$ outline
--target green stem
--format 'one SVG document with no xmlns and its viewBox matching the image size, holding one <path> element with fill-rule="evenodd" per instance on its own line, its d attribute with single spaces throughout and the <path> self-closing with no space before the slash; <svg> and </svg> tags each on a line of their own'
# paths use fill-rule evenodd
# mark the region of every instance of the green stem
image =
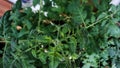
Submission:
<svg viewBox="0 0 120 68">
<path fill-rule="evenodd" d="M 4 50 L 3 53 L 3 59 L 2 57 L 3 61 L 3 68 L 6 68 L 4 67 L 5 59 L 5 54 L 7 47 L 7 45 L 6 40 L 7 42 L 6 37 L 5 31 L 6 27 L 5 29 L 5 24 L 3 24 L 3 35 L 5 36 L 3 36 L 5 44 Z"/>
<path fill-rule="evenodd" d="M 40 3 L 39 15 L 38 28 L 40 26 L 41 18 L 41 11 L 43 7 L 42 0 L 40 0 L 40 1 L 39 5 Z"/>
<path fill-rule="evenodd" d="M 103 20 L 108 18 L 111 17 L 112 18 L 118 11 L 117 9 L 116 11 L 109 15 L 104 17 L 103 18 L 98 20 L 94 23 L 89 25 L 89 26 L 86 27 L 87 29 L 91 27 L 92 27 L 97 24 Z"/>
<path fill-rule="evenodd" d="M 86 28 L 86 25 L 84 20 L 82 16 L 81 17 L 81 13 L 80 12 L 80 16 L 83 23 Z"/>
<path fill-rule="evenodd" d="M 111 16 L 106 16 L 103 18 L 98 20 L 94 23 L 89 25 L 90 26 L 86 26 L 86 30 L 87 29 L 94 26 L 95 25 L 99 23 L 103 20 L 109 18 Z"/>
</svg>

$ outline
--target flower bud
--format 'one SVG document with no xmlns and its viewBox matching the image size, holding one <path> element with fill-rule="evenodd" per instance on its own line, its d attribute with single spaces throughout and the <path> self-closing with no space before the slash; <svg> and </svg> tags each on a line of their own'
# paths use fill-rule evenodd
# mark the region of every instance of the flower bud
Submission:
<svg viewBox="0 0 120 68">
<path fill-rule="evenodd" d="M 16 26 L 17 31 L 18 30 L 21 30 L 23 28 L 20 26 Z"/>
</svg>

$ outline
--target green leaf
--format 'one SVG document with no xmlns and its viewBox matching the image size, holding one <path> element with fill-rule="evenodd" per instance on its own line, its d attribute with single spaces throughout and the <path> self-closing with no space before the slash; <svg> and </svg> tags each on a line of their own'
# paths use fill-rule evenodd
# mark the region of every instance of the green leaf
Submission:
<svg viewBox="0 0 120 68">
<path fill-rule="evenodd" d="M 32 50 L 31 52 L 34 57 L 36 58 L 37 57 L 36 50 Z"/>
<path fill-rule="evenodd" d="M 91 19 L 91 23 L 94 23 L 96 21 L 95 16 L 92 16 Z"/>
<path fill-rule="evenodd" d="M 85 20 L 87 16 L 87 12 L 85 11 L 81 12 L 80 13 L 81 17 L 79 17 L 83 20 Z"/>
<path fill-rule="evenodd" d="M 37 40 L 38 38 L 39 42 L 46 43 L 51 43 L 52 42 L 52 38 L 50 36 L 43 35 L 39 36 L 38 36 Z"/>
<path fill-rule="evenodd" d="M 49 56 L 48 54 L 50 62 L 49 67 L 50 68 L 57 68 L 60 63 L 61 60 L 63 59 L 61 55 L 57 52 L 49 52 Z M 55 51 L 54 48 L 51 50 Z"/>
<path fill-rule="evenodd" d="M 60 62 L 61 61 L 57 61 L 59 60 L 54 56 L 50 57 L 50 59 L 49 68 L 57 68 Z"/>
<path fill-rule="evenodd" d="M 16 11 L 12 12 L 10 17 L 9 20 L 13 20 L 17 22 L 14 23 L 18 23 L 18 21 L 20 19 L 18 19 L 20 15 L 20 14 L 19 10 L 14 10 Z"/>
<path fill-rule="evenodd" d="M 47 54 L 43 52 L 42 51 L 39 55 L 39 57 L 40 61 L 44 64 L 46 64 L 47 56 Z"/>
<path fill-rule="evenodd" d="M 106 26 L 107 20 L 104 20 L 101 25 L 102 26 Z"/>
<path fill-rule="evenodd" d="M 54 12 L 62 13 L 63 9 L 59 6 L 57 7 L 53 7 L 50 9 Z"/>
<path fill-rule="evenodd" d="M 35 63 L 34 62 L 33 60 L 24 59 L 22 58 L 21 62 L 22 60 L 21 64 L 22 62 L 22 67 L 27 68 L 37 68 L 31 63 Z"/>
<path fill-rule="evenodd" d="M 94 7 L 97 7 L 98 9 L 100 1 L 98 0 L 92 0 L 94 5 L 96 6 Z"/>
<path fill-rule="evenodd" d="M 24 29 L 22 30 L 18 33 L 18 38 L 20 38 L 28 34 L 28 31 L 25 31 Z"/>
<path fill-rule="evenodd" d="M 29 20 L 25 20 L 24 23 L 25 25 L 26 23 L 27 28 L 30 29 L 31 29 L 32 25 L 30 21 Z"/>
<path fill-rule="evenodd" d="M 108 49 L 109 55 L 111 58 L 115 57 L 116 53 L 116 52 L 115 48 L 110 48 Z"/>
<path fill-rule="evenodd" d="M 21 0 L 17 0 L 17 2 L 13 5 L 12 10 L 20 10 L 22 5 Z"/>
<path fill-rule="evenodd" d="M 40 0 L 33 0 L 33 5 L 35 6 L 40 3 Z"/>
<path fill-rule="evenodd" d="M 108 14 L 104 12 L 102 13 L 98 16 L 97 20 L 105 18 L 107 15 Z"/>
<path fill-rule="evenodd" d="M 81 68 L 90 68 L 91 64 L 89 63 L 88 63 L 82 66 L 84 67 Z"/>
<path fill-rule="evenodd" d="M 79 58 L 78 54 L 75 53 L 71 56 L 73 60 L 75 60 Z"/>
<path fill-rule="evenodd" d="M 12 39 L 10 43 L 11 43 L 11 49 L 12 51 L 16 51 L 17 45 L 17 44 L 15 39 Z"/>
<path fill-rule="evenodd" d="M 71 52 L 71 53 L 75 53 L 76 52 L 77 42 L 75 38 L 74 37 L 70 37 L 69 45 L 70 43 L 69 48 Z"/>
<path fill-rule="evenodd" d="M 120 36 L 120 31 L 119 27 L 116 27 L 118 26 L 114 24 L 110 24 L 108 28 L 108 30 L 107 34 L 113 37 L 119 38 Z"/>
</svg>

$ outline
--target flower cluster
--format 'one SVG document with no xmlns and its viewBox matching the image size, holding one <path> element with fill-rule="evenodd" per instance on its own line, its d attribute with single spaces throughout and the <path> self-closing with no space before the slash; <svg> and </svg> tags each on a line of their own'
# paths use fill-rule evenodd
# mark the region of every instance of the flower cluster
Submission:
<svg viewBox="0 0 120 68">
<path fill-rule="evenodd" d="M 116 6 L 118 6 L 120 4 L 120 0 L 113 0 L 109 3 Z"/>
<path fill-rule="evenodd" d="M 22 8 L 31 7 L 31 8 L 34 13 L 38 12 L 39 9 L 40 11 L 40 5 L 38 4 L 35 6 L 33 6 L 33 0 L 21 0 L 22 4 Z M 120 0 L 113 0 L 109 3 L 115 6 L 118 6 L 120 4 Z M 16 3 L 17 0 L 9 0 L 10 2 L 15 3 Z"/>
<path fill-rule="evenodd" d="M 21 0 L 22 4 L 22 8 L 31 7 L 31 8 L 34 13 L 38 12 L 39 8 L 40 10 L 40 5 L 38 4 L 35 6 L 33 6 L 33 0 Z M 8 0 L 11 2 L 14 4 L 15 4 L 17 0 Z"/>
</svg>

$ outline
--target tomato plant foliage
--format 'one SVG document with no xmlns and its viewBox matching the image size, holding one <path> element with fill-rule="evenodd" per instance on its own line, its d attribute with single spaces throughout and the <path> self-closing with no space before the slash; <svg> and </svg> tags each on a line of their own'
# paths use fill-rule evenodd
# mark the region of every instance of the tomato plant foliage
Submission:
<svg viewBox="0 0 120 68">
<path fill-rule="evenodd" d="M 33 3 L 34 6 L 38 4 L 40 4 L 40 9 L 38 12 L 34 13 L 30 7 L 24 9 L 21 8 L 21 4 L 20 0 L 18 0 L 16 4 L 13 6 L 12 10 L 7 11 L 3 16 L 0 21 L 0 43 L 4 43 L 5 45 L 0 51 L 1 56 L 0 59 L 0 67 L 3 68 L 80 68 L 108 68 L 114 67 L 119 68 L 120 66 L 120 26 L 118 22 L 120 18 L 120 6 L 114 6 L 109 4 L 111 0 L 103 0 L 99 2 L 98 0 L 93 0 L 93 4 L 96 6 L 91 5 L 88 1 L 89 0 L 43 0 L 34 0 Z M 19 10 L 23 9 L 21 13 L 21 11 Z M 96 11 L 93 10 L 96 9 Z M 47 13 L 46 15 L 44 14 Z"/>
</svg>

